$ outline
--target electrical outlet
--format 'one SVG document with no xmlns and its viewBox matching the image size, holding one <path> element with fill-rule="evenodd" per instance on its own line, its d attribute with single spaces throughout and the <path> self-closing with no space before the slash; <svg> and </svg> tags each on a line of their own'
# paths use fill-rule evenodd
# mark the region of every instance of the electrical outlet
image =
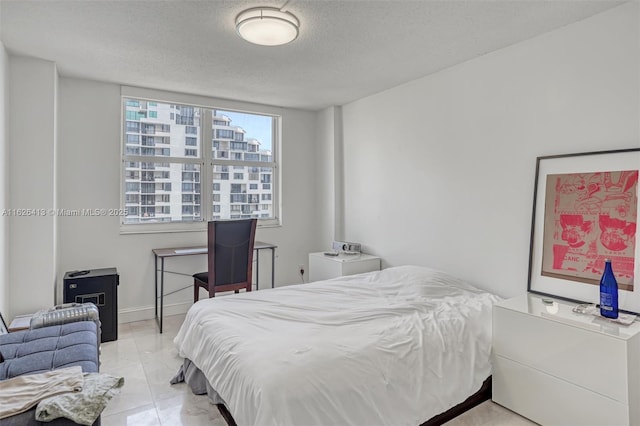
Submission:
<svg viewBox="0 0 640 426">
<path fill-rule="evenodd" d="M 305 271 L 304 266 L 305 265 L 299 265 L 299 272 L 301 276 L 304 276 Z"/>
</svg>

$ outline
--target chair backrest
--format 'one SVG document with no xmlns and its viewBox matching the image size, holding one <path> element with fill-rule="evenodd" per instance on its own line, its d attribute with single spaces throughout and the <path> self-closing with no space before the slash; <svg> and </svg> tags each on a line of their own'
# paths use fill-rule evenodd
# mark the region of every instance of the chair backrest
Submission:
<svg viewBox="0 0 640 426">
<path fill-rule="evenodd" d="M 220 286 L 230 284 L 237 284 L 246 283 L 249 290 L 251 286 L 254 243 L 257 219 L 247 219 L 245 220 L 220 220 L 208 222 L 208 279 L 209 285 Z"/>
</svg>

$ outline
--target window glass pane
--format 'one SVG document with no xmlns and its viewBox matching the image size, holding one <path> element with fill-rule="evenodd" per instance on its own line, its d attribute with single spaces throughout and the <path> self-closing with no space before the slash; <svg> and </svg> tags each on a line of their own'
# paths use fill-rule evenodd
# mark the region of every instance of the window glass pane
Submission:
<svg viewBox="0 0 640 426">
<path fill-rule="evenodd" d="M 189 221 L 200 220 L 201 206 L 201 185 L 200 180 L 201 166 L 196 164 L 146 162 L 127 162 L 125 168 L 125 208 L 127 212 L 124 222 L 129 223 L 159 222 L 168 221 Z"/>
<path fill-rule="evenodd" d="M 223 110 L 212 110 L 213 136 L 211 143 L 214 159 L 249 161 L 272 161 L 273 117 L 264 115 Z"/>
<path fill-rule="evenodd" d="M 234 166 L 234 172 L 229 180 L 229 174 L 222 171 L 229 168 L 222 166 L 218 166 L 220 173 L 214 175 L 213 188 L 217 188 L 213 194 L 213 212 L 219 217 L 223 219 L 256 217 L 261 218 L 270 218 L 274 216 L 273 203 L 273 194 L 270 186 L 265 189 L 256 184 L 252 184 L 250 179 L 256 182 L 265 181 L 271 182 L 274 168 L 268 167 L 262 167 L 258 168 L 246 166 L 240 167 L 242 173 L 236 172 L 239 166 Z M 242 175 L 242 179 L 236 179 L 236 175 Z M 226 178 L 220 178 L 223 173 Z"/>
<path fill-rule="evenodd" d="M 180 158 L 187 157 L 199 157 L 201 145 L 199 128 L 200 122 L 201 109 L 196 107 L 177 105 L 172 108 L 171 104 L 157 102 L 153 107 L 153 111 L 147 111 L 147 103 L 128 99 L 124 103 L 126 121 L 125 136 L 126 147 L 143 146 L 137 153 L 127 149 L 127 154 L 132 155 L 174 157 Z"/>
</svg>

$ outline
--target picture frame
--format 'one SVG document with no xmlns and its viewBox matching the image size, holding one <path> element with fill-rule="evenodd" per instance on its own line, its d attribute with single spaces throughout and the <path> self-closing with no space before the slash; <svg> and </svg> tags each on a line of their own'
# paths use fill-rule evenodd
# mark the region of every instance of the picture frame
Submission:
<svg viewBox="0 0 640 426">
<path fill-rule="evenodd" d="M 7 325 L 1 313 L 0 314 L 0 335 L 8 334 L 9 333 Z"/>
<path fill-rule="evenodd" d="M 636 240 L 636 226 L 639 209 L 638 176 L 640 168 L 640 148 L 626 149 L 546 156 L 537 157 L 536 163 L 529 263 L 528 292 L 579 303 L 599 304 L 599 282 L 604 270 L 605 259 L 610 259 L 619 287 L 619 309 L 624 312 L 640 314 L 640 245 Z"/>
</svg>

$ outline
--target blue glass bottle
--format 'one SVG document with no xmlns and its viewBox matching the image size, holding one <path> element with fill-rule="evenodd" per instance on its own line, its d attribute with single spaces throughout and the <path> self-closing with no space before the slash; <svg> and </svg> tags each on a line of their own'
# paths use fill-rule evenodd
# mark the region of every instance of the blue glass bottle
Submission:
<svg viewBox="0 0 640 426">
<path fill-rule="evenodd" d="M 600 312 L 603 317 L 615 319 L 618 318 L 618 287 L 616 279 L 613 272 L 610 259 L 606 259 L 604 272 L 600 281 Z"/>
</svg>

